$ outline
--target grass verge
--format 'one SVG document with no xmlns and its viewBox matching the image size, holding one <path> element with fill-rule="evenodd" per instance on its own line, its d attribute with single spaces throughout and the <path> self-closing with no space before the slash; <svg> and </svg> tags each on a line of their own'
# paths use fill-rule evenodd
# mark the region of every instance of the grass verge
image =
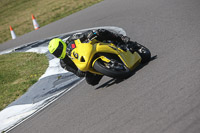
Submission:
<svg viewBox="0 0 200 133">
<path fill-rule="evenodd" d="M 13 28 L 17 36 L 19 36 L 31 31 L 34 30 L 32 22 L 31 15 L 32 13 L 36 17 L 37 21 L 41 27 L 55 21 L 60 19 L 73 13 L 92 5 L 101 1 L 103 0 L 0 0 L 0 44 L 10 39 L 11 39 L 11 35 L 9 29 L 10 24 Z"/>
<path fill-rule="evenodd" d="M 0 44 L 12 38 L 11 37 L 9 28 L 10 24 L 13 28 L 17 36 L 19 36 L 34 30 L 31 17 L 32 13 L 36 17 L 37 21 L 41 27 L 55 21 L 67 16 L 73 13 L 83 9 L 104 0 L 101 0 L 51 0 L 0 0 Z M 48 60 L 44 54 L 28 53 L 12 53 L 10 54 L 0 55 L 0 111 L 16 99 L 25 93 L 29 87 L 35 83 L 38 79 L 45 71 L 48 66 Z"/>
<path fill-rule="evenodd" d="M 48 66 L 48 61 L 47 57 L 43 54 L 31 53 L 12 53 L 10 54 L 0 55 L 0 105 L 0 110 L 1 110 L 16 99 L 26 92 L 28 88 L 36 82 L 46 70 Z"/>
</svg>

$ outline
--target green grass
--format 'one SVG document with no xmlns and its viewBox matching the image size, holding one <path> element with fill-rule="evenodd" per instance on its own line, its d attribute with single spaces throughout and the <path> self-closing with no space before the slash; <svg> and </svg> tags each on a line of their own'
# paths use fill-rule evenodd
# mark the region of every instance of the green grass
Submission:
<svg viewBox="0 0 200 133">
<path fill-rule="evenodd" d="M 19 36 L 31 31 L 35 29 L 33 27 L 31 15 L 34 14 L 35 17 L 40 26 L 41 27 L 55 21 L 60 19 L 80 10 L 99 2 L 103 0 L 0 0 L 0 44 L 10 39 L 11 39 L 11 37 L 9 27 L 11 25 L 15 32 L 17 36 Z"/>
<path fill-rule="evenodd" d="M 34 30 L 31 16 L 33 13 L 35 17 L 40 26 L 41 27 L 55 21 L 67 16 L 73 13 L 83 9 L 103 0 L 58 0 L 60 1 L 54 0 L 0 0 L 0 44 L 6 41 L 11 39 L 11 35 L 10 33 L 9 26 L 12 26 L 17 36 L 19 36 Z M 30 86 L 34 84 L 45 71 L 48 66 L 48 60 L 44 54 L 28 53 L 12 53 L 10 54 L 0 55 L 0 110 L 1 110 L 25 93 Z"/>
<path fill-rule="evenodd" d="M 28 88 L 36 82 L 46 70 L 48 66 L 48 61 L 47 57 L 43 54 L 31 53 L 12 53 L 10 54 L 0 55 L 0 110 L 1 110 L 16 99 L 18 98 L 26 92 Z"/>
<path fill-rule="evenodd" d="M 11 35 L 10 33 L 9 26 L 12 26 L 17 36 L 19 36 L 34 30 L 31 16 L 33 13 L 35 17 L 40 26 L 41 27 L 55 21 L 60 19 L 85 8 L 103 0 L 58 0 L 60 1 L 54 0 L 0 0 L 0 44 L 6 41 L 11 39 Z M 48 60 L 44 54 L 28 53 L 12 53 L 10 54 L 0 55 L 0 110 L 1 110 L 25 93 L 30 86 L 34 84 L 45 71 L 48 66 Z"/>
</svg>

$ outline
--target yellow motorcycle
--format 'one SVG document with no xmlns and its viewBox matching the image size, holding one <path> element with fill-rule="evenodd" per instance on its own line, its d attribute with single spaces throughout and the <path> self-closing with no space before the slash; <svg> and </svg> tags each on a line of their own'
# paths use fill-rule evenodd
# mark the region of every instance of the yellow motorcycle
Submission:
<svg viewBox="0 0 200 133">
<path fill-rule="evenodd" d="M 73 45 L 74 49 L 70 52 L 70 57 L 77 67 L 79 69 L 84 72 L 89 72 L 95 74 L 104 75 L 115 78 L 124 78 L 128 76 L 140 63 L 145 63 L 149 61 L 150 61 L 151 55 L 150 51 L 145 47 L 140 44 L 136 43 L 130 47 L 126 47 L 126 45 L 120 45 L 125 47 L 122 47 L 124 48 L 118 46 L 112 42 L 100 42 L 95 39 L 88 40 L 87 42 L 83 42 L 82 43 L 80 39 L 77 39 Z M 135 42 L 131 42 L 129 43 L 133 43 Z"/>
</svg>

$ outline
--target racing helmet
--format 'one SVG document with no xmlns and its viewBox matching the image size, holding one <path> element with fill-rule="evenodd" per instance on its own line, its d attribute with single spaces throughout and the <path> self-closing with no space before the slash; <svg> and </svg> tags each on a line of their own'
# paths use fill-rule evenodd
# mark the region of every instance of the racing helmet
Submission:
<svg viewBox="0 0 200 133">
<path fill-rule="evenodd" d="M 66 51 L 67 45 L 62 39 L 58 38 L 56 38 L 52 39 L 49 43 L 48 48 L 50 53 L 54 55 L 56 57 L 62 59 L 64 59 L 66 55 Z"/>
</svg>

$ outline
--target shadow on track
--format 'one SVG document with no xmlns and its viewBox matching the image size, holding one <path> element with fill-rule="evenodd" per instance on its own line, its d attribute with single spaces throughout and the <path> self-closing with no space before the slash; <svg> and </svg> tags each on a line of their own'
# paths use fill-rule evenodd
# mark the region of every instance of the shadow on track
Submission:
<svg viewBox="0 0 200 133">
<path fill-rule="evenodd" d="M 106 86 L 106 88 L 115 84 L 117 84 L 129 78 L 134 75 L 134 74 L 145 66 L 149 64 L 149 62 L 154 60 L 157 59 L 157 55 L 154 56 L 150 58 L 152 59 L 147 63 L 139 65 L 134 71 L 130 73 L 130 75 L 126 78 L 120 79 L 116 79 L 114 78 L 99 86 L 94 90 L 97 90 L 101 88 L 105 88 Z"/>
</svg>

